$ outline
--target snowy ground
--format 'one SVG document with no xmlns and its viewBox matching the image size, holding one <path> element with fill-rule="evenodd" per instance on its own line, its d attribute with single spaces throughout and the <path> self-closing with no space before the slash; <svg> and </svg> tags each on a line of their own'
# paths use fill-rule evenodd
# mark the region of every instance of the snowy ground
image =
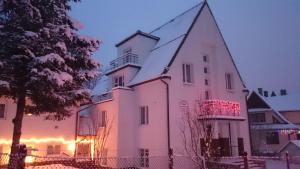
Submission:
<svg viewBox="0 0 300 169">
<path fill-rule="evenodd" d="M 77 169 L 79 168 L 69 167 L 71 166 L 66 166 L 59 164 L 54 164 L 52 165 L 37 166 L 34 166 L 26 167 L 26 169 Z"/>
<path fill-rule="evenodd" d="M 285 161 L 277 160 L 266 160 L 267 168 L 268 169 L 287 169 L 287 166 Z M 300 169 L 300 164 L 290 164 L 290 169 Z"/>
</svg>

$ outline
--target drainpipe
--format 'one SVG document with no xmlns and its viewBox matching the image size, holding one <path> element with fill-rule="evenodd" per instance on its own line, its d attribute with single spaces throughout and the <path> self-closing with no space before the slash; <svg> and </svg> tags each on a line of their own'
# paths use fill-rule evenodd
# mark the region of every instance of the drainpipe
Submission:
<svg viewBox="0 0 300 169">
<path fill-rule="evenodd" d="M 251 130 L 250 123 L 249 118 L 250 120 L 249 115 L 247 102 L 247 98 L 249 94 L 249 90 L 247 89 L 243 89 L 242 91 L 245 95 L 246 110 L 247 115 L 248 119 L 248 126 L 249 134 L 250 148 L 250 155 L 254 155 L 253 154 L 252 150 L 253 152 L 253 146 L 251 134 Z"/>
<path fill-rule="evenodd" d="M 173 154 L 173 150 L 171 149 L 170 142 L 170 107 L 169 90 L 169 84 L 163 79 L 166 78 L 171 79 L 171 77 L 169 76 L 161 76 L 160 80 L 165 84 L 166 88 L 166 92 L 167 108 L 167 140 L 168 156 L 170 161 L 169 165 L 169 169 L 172 169 L 173 167 L 173 157 L 172 159 Z"/>
</svg>

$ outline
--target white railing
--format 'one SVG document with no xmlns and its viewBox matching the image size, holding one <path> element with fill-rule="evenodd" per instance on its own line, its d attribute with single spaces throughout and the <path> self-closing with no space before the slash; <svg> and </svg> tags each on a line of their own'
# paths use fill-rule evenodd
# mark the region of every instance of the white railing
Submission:
<svg viewBox="0 0 300 169">
<path fill-rule="evenodd" d="M 138 55 L 131 53 L 127 53 L 110 62 L 109 68 L 105 71 L 107 72 L 111 71 L 120 67 L 124 65 L 129 64 L 139 65 L 139 59 Z"/>
</svg>

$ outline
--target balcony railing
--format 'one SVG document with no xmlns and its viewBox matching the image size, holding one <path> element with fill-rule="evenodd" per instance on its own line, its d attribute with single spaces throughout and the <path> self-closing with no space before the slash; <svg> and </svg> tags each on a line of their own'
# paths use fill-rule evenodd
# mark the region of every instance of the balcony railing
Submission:
<svg viewBox="0 0 300 169">
<path fill-rule="evenodd" d="M 101 102 L 109 100 L 113 98 L 112 92 L 107 92 L 109 93 L 105 93 L 100 95 L 93 96 L 93 102 Z"/>
<path fill-rule="evenodd" d="M 129 64 L 139 65 L 139 59 L 138 55 L 131 53 L 127 53 L 110 62 L 109 68 L 105 71 L 107 72 L 111 71 L 120 67 L 124 65 Z"/>
<path fill-rule="evenodd" d="M 209 115 L 226 116 L 240 116 L 240 104 L 237 102 L 222 100 L 207 100 L 203 102 L 203 103 L 200 107 L 200 116 L 203 115 Z"/>
</svg>

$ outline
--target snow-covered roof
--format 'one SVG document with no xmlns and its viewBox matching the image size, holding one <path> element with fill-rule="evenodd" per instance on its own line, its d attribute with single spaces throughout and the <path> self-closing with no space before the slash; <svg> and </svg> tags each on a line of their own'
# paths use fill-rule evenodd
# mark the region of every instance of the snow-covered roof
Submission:
<svg viewBox="0 0 300 169">
<path fill-rule="evenodd" d="M 287 124 L 263 124 L 251 125 L 251 129 L 260 130 L 269 130 L 284 129 L 288 130 L 289 129 L 300 129 L 300 127 L 294 124 L 289 123 Z"/>
<path fill-rule="evenodd" d="M 248 100 L 251 96 L 251 95 L 255 94 L 264 102 L 272 109 L 277 116 L 285 122 L 289 124 L 293 124 L 285 118 L 277 109 L 272 106 L 274 105 L 271 105 L 267 99 L 256 92 L 254 91 L 252 91 L 250 95 L 248 96 Z M 249 109 L 252 113 L 254 111 L 251 111 L 253 109 Z"/>
<path fill-rule="evenodd" d="M 289 94 L 281 96 L 268 97 L 266 98 L 265 99 L 272 108 L 276 109 L 276 110 L 281 112 L 284 111 L 300 111 L 300 93 L 291 93 L 293 94 Z"/>
<path fill-rule="evenodd" d="M 92 91 L 92 95 L 99 95 L 105 93 L 106 93 L 110 90 L 109 87 L 109 80 L 107 76 L 102 76 L 100 80 L 98 81 L 96 86 L 95 87 Z"/>
<path fill-rule="evenodd" d="M 150 54 L 142 67 L 135 77 L 130 81 L 128 85 L 131 86 L 156 78 L 160 76 L 171 61 L 176 52 L 187 33 L 192 24 L 200 10 L 203 4 L 201 3 L 197 5 L 178 16 L 149 33 L 152 35 L 160 38 L 158 42 L 152 50 Z"/>
</svg>

